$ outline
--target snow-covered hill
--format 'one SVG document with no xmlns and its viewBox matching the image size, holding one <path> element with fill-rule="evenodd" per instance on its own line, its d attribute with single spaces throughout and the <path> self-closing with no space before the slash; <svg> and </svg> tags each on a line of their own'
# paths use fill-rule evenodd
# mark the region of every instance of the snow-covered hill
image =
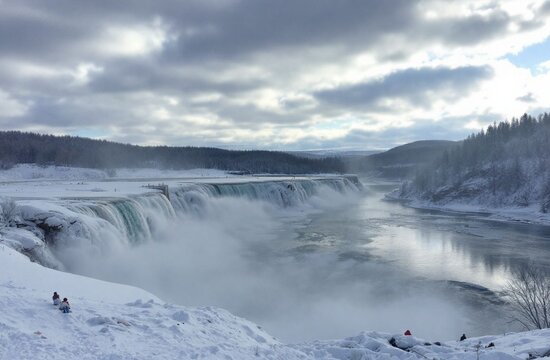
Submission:
<svg viewBox="0 0 550 360">
<path fill-rule="evenodd" d="M 298 359 L 306 357 L 298 351 L 282 345 L 254 324 L 218 308 L 189 308 L 167 304 L 151 294 L 133 287 L 110 283 L 45 268 L 29 261 L 26 257 L 4 245 L 0 245 L 0 359 L 190 359 L 194 358 L 245 359 L 259 357 L 270 359 Z M 51 304 L 50 298 L 53 291 L 58 291 L 62 297 L 69 297 L 73 313 L 64 314 Z"/>
<path fill-rule="evenodd" d="M 534 165 L 527 162 L 521 166 L 523 170 L 520 183 L 511 190 L 493 189 L 488 168 L 484 172 L 476 173 L 470 173 L 466 179 L 459 183 L 434 186 L 428 189 L 421 190 L 414 181 L 404 182 L 399 188 L 387 195 L 387 199 L 403 200 L 413 207 L 442 210 L 447 211 L 486 213 L 489 217 L 497 220 L 514 221 L 541 224 L 550 224 L 550 212 L 543 208 L 541 203 L 546 203 L 548 184 L 548 178 L 536 170 Z M 507 164 L 499 163 L 499 168 L 506 168 Z M 500 175 L 501 179 L 506 179 L 506 175 Z"/>
<path fill-rule="evenodd" d="M 476 359 L 479 351 L 479 359 L 526 359 L 530 356 L 550 355 L 550 329 L 499 336 L 490 336 L 469 339 L 462 342 L 449 342 L 438 344 L 413 337 L 372 332 L 366 332 L 350 338 L 290 345 L 282 344 L 253 323 L 217 308 L 193 308 L 168 304 L 149 293 L 133 287 L 111 283 L 49 269 L 29 261 L 27 257 L 5 245 L 0 243 L 0 360 L 107 359 L 111 360 L 140 359 L 429 359 Z M 63 314 L 51 304 L 50 297 L 54 290 L 70 300 L 73 313 Z M 398 348 L 390 345 L 391 337 Z M 492 342 L 495 347 L 486 347 Z"/>
<path fill-rule="evenodd" d="M 404 183 L 391 197 L 411 201 L 414 206 L 444 209 L 444 210 L 488 212 L 499 218 L 550 224 L 550 114 L 544 113 L 535 118 L 526 114 L 519 119 L 492 125 L 485 130 L 472 135 L 458 145 L 447 150 L 436 160 L 422 169 L 418 170 L 412 180 Z"/>
</svg>

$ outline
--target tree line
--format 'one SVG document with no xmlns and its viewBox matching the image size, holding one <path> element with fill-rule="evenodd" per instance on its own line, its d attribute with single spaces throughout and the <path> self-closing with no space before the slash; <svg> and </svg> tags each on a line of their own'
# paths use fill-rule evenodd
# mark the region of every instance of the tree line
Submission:
<svg viewBox="0 0 550 360">
<path fill-rule="evenodd" d="M 450 196 L 467 198 L 482 195 L 496 205 L 509 205 L 528 206 L 538 201 L 543 212 L 550 211 L 550 113 L 543 113 L 536 117 L 526 114 L 520 117 L 490 125 L 487 129 L 471 135 L 462 142 L 445 151 L 439 159 L 430 165 L 419 169 L 411 182 L 404 185 L 401 191 L 405 194 L 417 193 L 424 198 L 437 201 Z"/>
<path fill-rule="evenodd" d="M 344 173 L 344 165 L 341 160 L 335 158 L 307 159 L 281 152 L 269 151 L 239 151 L 202 147 L 141 146 L 72 136 L 57 136 L 15 131 L 1 131 L 0 136 L 0 167 L 5 169 L 19 163 L 32 163 L 40 165 L 54 165 L 106 169 L 129 168 L 189 169 L 196 168 L 209 168 L 246 173 L 294 174 L 307 173 Z"/>
</svg>

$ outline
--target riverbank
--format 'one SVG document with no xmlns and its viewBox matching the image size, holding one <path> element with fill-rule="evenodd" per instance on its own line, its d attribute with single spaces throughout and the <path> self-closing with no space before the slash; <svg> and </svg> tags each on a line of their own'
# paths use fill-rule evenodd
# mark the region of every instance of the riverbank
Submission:
<svg viewBox="0 0 550 360">
<path fill-rule="evenodd" d="M 384 199 L 388 201 L 395 201 L 416 209 L 433 210 L 445 212 L 468 214 L 477 214 L 488 220 L 510 222 L 549 226 L 550 226 L 550 213 L 544 213 L 540 212 L 540 206 L 536 205 L 532 205 L 524 207 L 494 207 L 483 205 L 463 203 L 456 201 L 450 201 L 444 204 L 439 204 L 424 200 L 412 198 L 404 198 L 399 196 L 399 190 L 397 189 L 385 195 Z"/>
</svg>

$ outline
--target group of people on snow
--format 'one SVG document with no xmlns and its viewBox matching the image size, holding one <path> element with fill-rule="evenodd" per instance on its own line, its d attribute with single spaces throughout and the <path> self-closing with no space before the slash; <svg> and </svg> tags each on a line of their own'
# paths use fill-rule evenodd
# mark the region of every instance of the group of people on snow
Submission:
<svg viewBox="0 0 550 360">
<path fill-rule="evenodd" d="M 404 333 L 405 336 L 412 336 L 412 335 L 411 331 L 407 329 Z M 459 341 L 463 341 L 467 339 L 466 335 L 463 333 L 459 340 Z M 495 344 L 491 345 L 494 346 L 494 345 Z"/>
<path fill-rule="evenodd" d="M 60 297 L 58 293 L 56 292 L 55 291 L 52 297 L 53 303 L 54 306 L 58 306 L 59 310 L 63 312 L 64 313 L 69 313 L 70 311 L 70 305 L 67 298 L 63 298 L 63 301 L 60 300 Z"/>
</svg>

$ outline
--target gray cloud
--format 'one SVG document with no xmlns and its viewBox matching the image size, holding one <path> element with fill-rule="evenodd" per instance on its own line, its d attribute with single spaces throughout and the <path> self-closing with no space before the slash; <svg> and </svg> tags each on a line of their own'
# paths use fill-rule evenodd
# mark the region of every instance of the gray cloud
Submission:
<svg viewBox="0 0 550 360">
<path fill-rule="evenodd" d="M 133 59 L 113 62 L 102 72 L 93 78 L 89 85 L 90 89 L 95 92 L 121 92 L 144 91 L 163 91 L 179 93 L 187 95 L 201 92 L 214 91 L 229 95 L 236 93 L 250 90 L 267 85 L 262 79 L 247 80 L 243 79 L 233 81 L 217 79 L 205 73 L 199 73 L 188 71 L 182 72 L 180 67 L 173 65 L 167 65 L 146 59 Z"/>
<path fill-rule="evenodd" d="M 284 147 L 298 150 L 301 149 L 309 149 L 313 150 L 320 149 L 387 149 L 396 146 L 415 141 L 428 139 L 451 140 L 462 140 L 472 133 L 482 129 L 465 129 L 463 124 L 476 118 L 482 125 L 487 125 L 495 121 L 503 120 L 499 114 L 487 113 L 489 114 L 472 114 L 472 116 L 462 117 L 446 117 L 435 121 L 431 119 L 418 119 L 412 126 L 394 128 L 390 128 L 380 131 L 368 131 L 356 129 L 351 131 L 344 136 L 328 140 L 319 139 L 314 137 L 309 137 L 305 139 L 301 139 L 299 143 L 289 144 Z"/>
<path fill-rule="evenodd" d="M 488 67 L 479 67 L 469 66 L 454 69 L 441 67 L 433 68 L 409 69 L 391 74 L 378 81 L 373 81 L 317 92 L 316 97 L 321 101 L 348 108 L 352 107 L 367 108 L 376 106 L 378 101 L 385 99 L 392 99 L 396 98 L 426 107 L 430 104 L 434 96 L 451 98 L 459 98 L 480 81 L 492 77 L 492 70 Z"/>
<path fill-rule="evenodd" d="M 368 48 L 381 40 L 380 35 L 387 33 L 397 33 L 411 26 L 416 16 L 415 11 L 416 1 L 398 0 L 391 3 L 380 1 L 349 1 L 336 5 L 330 0 L 277 2 L 259 0 L 261 1 L 240 1 L 228 8 L 211 14 L 210 21 L 213 25 L 213 31 L 201 36 L 187 38 L 182 37 L 174 48 L 170 49 L 173 57 L 205 56 L 211 57 L 228 56 L 238 56 L 245 53 L 264 51 L 274 48 L 332 46 L 345 36 L 348 40 L 343 44 L 347 48 Z"/>
<path fill-rule="evenodd" d="M 506 32 L 507 26 L 513 21 L 507 13 L 501 10 L 496 10 L 489 16 L 474 15 L 466 18 L 458 18 L 454 21 L 447 21 L 435 22 L 432 29 L 429 25 L 427 30 L 431 33 L 438 34 L 441 40 L 451 42 L 460 45 L 473 45 L 501 35 Z"/>
<path fill-rule="evenodd" d="M 406 68 L 406 61 L 416 54 L 429 51 L 434 47 L 463 50 L 506 35 L 510 24 L 518 25 L 520 32 L 536 31 L 544 25 L 550 12 L 550 1 L 538 9 L 535 18 L 525 21 L 508 14 L 494 1 L 467 16 L 448 17 L 442 20 L 427 19 L 424 10 L 447 4 L 436 0 L 356 1 L 305 0 L 278 2 L 263 0 L 135 0 L 124 2 L 104 0 L 90 1 L 56 0 L 48 3 L 38 0 L 0 0 L 0 93 L 30 110 L 17 117 L 0 113 L 0 125 L 12 128 L 16 123 L 22 130 L 38 128 L 70 133 L 81 126 L 104 130 L 108 138 L 140 142 L 154 141 L 175 144 L 207 145 L 217 143 L 217 137 L 228 139 L 235 130 L 259 131 L 268 127 L 275 131 L 313 129 L 323 118 L 331 121 L 346 111 L 358 121 L 365 121 L 364 109 L 387 115 L 397 110 L 380 103 L 385 99 L 400 99 L 417 108 L 428 108 L 434 98 L 453 101 L 475 89 L 478 83 L 491 77 L 491 69 L 487 66 L 424 68 Z M 379 80 L 320 91 L 322 85 L 337 83 L 335 73 L 360 55 L 368 54 L 380 64 L 394 64 L 402 69 Z M 108 31 L 142 31 L 153 37 L 154 50 L 116 55 L 116 47 L 133 46 L 133 34 L 122 34 L 118 43 L 108 43 L 117 37 Z M 163 108 L 166 97 L 175 98 L 177 105 L 168 105 L 167 120 L 153 116 L 154 109 Z M 89 73 L 85 79 L 77 79 L 76 74 L 81 64 L 92 64 L 102 70 Z M 317 143 L 331 145 L 320 139 L 304 139 L 303 147 Z M 358 138 L 350 136 L 338 140 L 346 143 L 355 143 Z M 325 69 L 335 67 L 330 77 L 323 78 Z M 301 77 L 320 78 L 302 85 Z M 284 137 L 274 135 L 273 141 L 288 143 Z M 259 147 L 276 146 L 257 141 Z M 202 116 L 209 117 L 202 123 L 196 119 Z M 209 100 L 196 100 L 201 97 L 214 96 Z M 163 32 L 160 41 L 155 31 Z M 406 136 L 398 131 L 395 136 Z"/>
<path fill-rule="evenodd" d="M 349 0 L 338 4 L 328 0 L 302 0 L 281 3 L 263 0 L 255 1 L 134 1 L 127 3 L 104 1 L 84 2 L 60 0 L 47 5 L 40 1 L 16 1 L 11 0 L 2 5 L 8 8 L 0 12 L 0 49 L 14 54 L 32 56 L 37 54 L 60 61 L 69 54 L 75 56 L 79 53 L 89 54 L 82 44 L 89 40 L 111 25 L 126 27 L 151 21 L 156 17 L 160 17 L 177 39 L 166 47 L 161 57 L 165 61 L 200 61 L 241 57 L 254 53 L 291 48 L 299 50 L 314 47 L 340 47 L 346 51 L 365 51 L 385 42 L 388 36 L 399 36 L 414 42 L 439 41 L 443 43 L 474 44 L 502 34 L 514 19 L 495 4 L 488 16 L 473 14 L 468 17 L 425 22 L 419 9 L 419 3 L 429 7 L 430 2 L 401 0 L 389 2 L 376 0 L 366 1 Z"/>
<path fill-rule="evenodd" d="M 528 93 L 522 96 L 517 98 L 518 101 L 520 101 L 528 103 L 534 103 L 536 100 L 532 93 Z"/>
</svg>

